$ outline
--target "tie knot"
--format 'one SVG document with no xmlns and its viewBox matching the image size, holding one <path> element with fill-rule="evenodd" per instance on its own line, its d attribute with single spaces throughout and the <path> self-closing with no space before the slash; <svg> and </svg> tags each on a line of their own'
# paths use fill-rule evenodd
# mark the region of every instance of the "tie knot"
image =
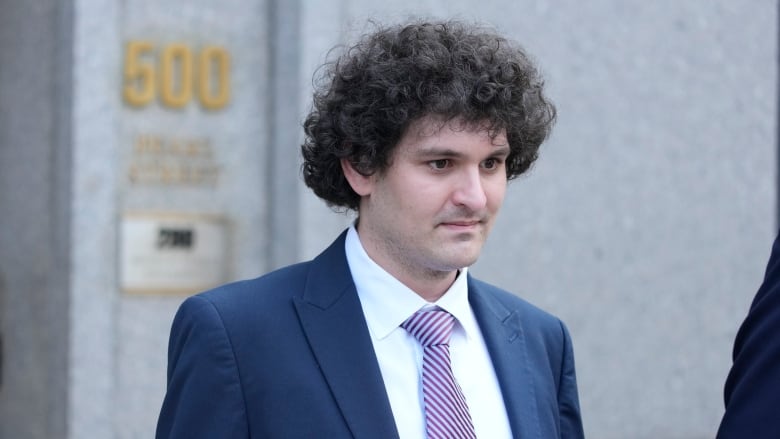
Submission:
<svg viewBox="0 0 780 439">
<path fill-rule="evenodd" d="M 408 332 L 417 339 L 423 347 L 438 345 L 448 345 L 454 324 L 455 320 L 451 314 L 444 310 L 437 309 L 433 310 L 426 310 L 417 312 L 400 325 Z"/>
</svg>

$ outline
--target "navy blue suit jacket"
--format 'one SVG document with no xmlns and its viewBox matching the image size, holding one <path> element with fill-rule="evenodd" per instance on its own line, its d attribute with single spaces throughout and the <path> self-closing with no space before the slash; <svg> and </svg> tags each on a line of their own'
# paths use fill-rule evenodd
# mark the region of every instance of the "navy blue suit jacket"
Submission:
<svg viewBox="0 0 780 439">
<path fill-rule="evenodd" d="M 765 278 L 754 299 L 748 314 L 741 326 L 736 337 L 733 352 L 733 365 L 726 381 L 724 390 L 725 404 L 725 412 L 718 433 L 718 439 L 756 439 L 780 437 L 780 235 L 775 241 L 766 271 Z"/>
<path fill-rule="evenodd" d="M 357 293 L 346 262 L 343 233 L 330 247 L 312 261 L 287 267 L 253 280 L 234 283 L 188 298 L 181 306 L 173 322 L 169 347 L 168 386 L 157 428 L 157 438 L 358 438 L 371 439 L 398 438 L 393 416 Z M 514 438 L 583 438 L 571 341 L 563 322 L 511 294 L 469 277 L 468 282 L 469 300 L 485 338 L 500 385 Z"/>
</svg>

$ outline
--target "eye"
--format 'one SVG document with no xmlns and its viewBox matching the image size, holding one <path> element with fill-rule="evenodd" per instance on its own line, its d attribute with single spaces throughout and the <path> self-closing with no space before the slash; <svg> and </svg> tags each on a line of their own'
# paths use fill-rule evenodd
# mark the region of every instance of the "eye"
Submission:
<svg viewBox="0 0 780 439">
<path fill-rule="evenodd" d="M 443 170 L 447 168 L 450 164 L 450 160 L 446 159 L 437 159 L 439 160 L 435 160 L 428 162 L 429 166 L 435 170 Z"/>
<path fill-rule="evenodd" d="M 488 170 L 494 170 L 498 168 L 500 166 L 501 162 L 499 159 L 495 158 L 489 158 L 483 162 L 483 168 L 487 169 Z"/>
</svg>

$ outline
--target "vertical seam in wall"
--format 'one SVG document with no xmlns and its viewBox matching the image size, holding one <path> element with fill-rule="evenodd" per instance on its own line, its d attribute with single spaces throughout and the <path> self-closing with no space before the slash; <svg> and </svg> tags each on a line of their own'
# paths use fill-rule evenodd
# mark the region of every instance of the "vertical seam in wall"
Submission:
<svg viewBox="0 0 780 439">
<path fill-rule="evenodd" d="M 51 54 L 55 66 L 59 67 L 58 71 L 52 73 L 52 85 L 54 121 L 50 142 L 52 176 L 50 180 L 49 199 L 50 208 L 54 215 L 50 223 L 52 228 L 51 257 L 53 271 L 47 286 L 49 290 L 48 312 L 51 323 L 57 327 L 53 361 L 49 365 L 48 378 L 51 391 L 47 402 L 49 406 L 48 431 L 52 437 L 62 435 L 67 429 L 70 408 L 68 395 L 70 322 L 70 301 L 71 243 L 70 227 L 72 190 L 71 186 L 72 158 L 73 56 L 73 43 L 74 1 L 54 1 L 54 23 L 57 40 L 53 46 L 55 52 Z"/>
<path fill-rule="evenodd" d="M 268 15 L 269 90 L 267 103 L 268 125 L 268 157 L 266 170 L 267 194 L 266 216 L 268 220 L 267 239 L 267 270 L 274 269 L 297 261 L 299 253 L 299 226 L 300 222 L 297 183 L 300 174 L 298 141 L 300 132 L 299 109 L 300 31 L 300 0 L 269 0 Z"/>
<path fill-rule="evenodd" d="M 74 14 L 74 1 L 55 1 L 55 27 L 58 40 L 54 45 L 55 51 L 52 55 L 56 66 L 60 67 L 58 72 L 53 73 L 53 92 L 55 104 L 54 127 L 50 141 L 52 167 L 55 173 L 50 180 L 52 186 L 49 192 L 51 197 L 50 204 L 55 216 L 52 220 L 52 234 L 55 238 L 52 243 L 52 259 L 54 272 L 49 285 L 51 298 L 50 305 L 51 321 L 58 325 L 56 349 L 52 357 L 56 359 L 49 367 L 49 383 L 52 388 L 48 402 L 49 410 L 48 429 L 52 437 L 61 435 L 67 431 L 70 407 L 68 394 L 69 384 L 70 297 L 69 287 L 72 264 L 70 248 L 71 244 L 71 220 L 72 178 L 72 134 Z"/>
</svg>

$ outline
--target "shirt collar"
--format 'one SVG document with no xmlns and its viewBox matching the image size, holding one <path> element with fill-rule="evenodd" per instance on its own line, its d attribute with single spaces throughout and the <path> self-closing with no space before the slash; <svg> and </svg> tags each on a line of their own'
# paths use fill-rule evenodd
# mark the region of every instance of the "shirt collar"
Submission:
<svg viewBox="0 0 780 439">
<path fill-rule="evenodd" d="M 439 307 L 453 315 L 460 324 L 456 328 L 461 327 L 467 337 L 478 329 L 468 302 L 467 268 L 462 268 L 455 281 L 439 300 L 433 303 L 428 302 L 387 272 L 372 260 L 365 251 L 353 223 L 348 230 L 345 242 L 345 250 L 348 263 L 372 338 L 379 340 L 383 339 L 400 326 L 408 318 L 418 310 L 429 307 Z"/>
</svg>

